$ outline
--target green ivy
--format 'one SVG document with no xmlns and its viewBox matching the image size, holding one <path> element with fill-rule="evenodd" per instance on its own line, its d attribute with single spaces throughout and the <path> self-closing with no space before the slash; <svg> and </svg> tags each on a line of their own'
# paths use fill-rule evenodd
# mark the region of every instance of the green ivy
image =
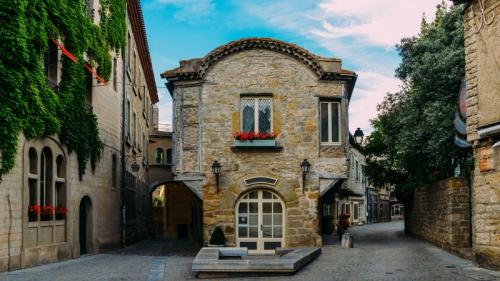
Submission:
<svg viewBox="0 0 500 281">
<path fill-rule="evenodd" d="M 103 145 L 99 137 L 96 115 L 87 110 L 85 100 L 85 83 L 84 54 L 87 55 L 88 62 L 95 67 L 98 74 L 108 81 L 112 70 L 111 50 L 124 50 L 126 42 L 126 0 L 102 0 L 100 13 L 101 21 L 100 26 L 95 25 L 88 16 L 84 0 L 0 0 L 0 150 L 1 154 L 0 177 L 13 168 L 15 161 L 19 133 L 22 132 L 29 139 L 55 134 L 59 135 L 62 144 L 66 145 L 70 153 L 75 151 L 78 159 L 80 180 L 85 173 L 86 164 L 90 161 L 93 172 L 100 157 Z M 50 38 L 56 38 L 64 43 L 65 48 L 77 58 L 78 64 L 62 56 L 62 80 L 59 85 L 60 89 L 57 93 L 47 86 L 43 62 L 44 54 L 51 43 Z"/>
</svg>

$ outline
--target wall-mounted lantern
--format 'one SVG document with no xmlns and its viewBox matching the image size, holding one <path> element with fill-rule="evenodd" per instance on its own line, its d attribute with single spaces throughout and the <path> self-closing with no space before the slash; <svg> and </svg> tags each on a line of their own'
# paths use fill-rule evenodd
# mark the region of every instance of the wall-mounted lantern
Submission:
<svg viewBox="0 0 500 281">
<path fill-rule="evenodd" d="M 303 187 L 303 192 L 304 194 L 305 184 L 306 174 L 309 173 L 311 164 L 306 160 L 308 159 L 304 159 L 302 163 L 300 165 L 302 171 Z"/>
<path fill-rule="evenodd" d="M 221 165 L 220 164 L 216 159 L 211 166 L 213 174 L 214 174 L 216 179 L 216 183 L 217 189 L 219 186 L 219 177 L 221 169 Z"/>
<path fill-rule="evenodd" d="M 363 131 L 359 128 L 357 128 L 354 134 L 354 139 L 356 143 L 356 144 L 361 145 L 363 141 L 364 135 Z"/>
</svg>

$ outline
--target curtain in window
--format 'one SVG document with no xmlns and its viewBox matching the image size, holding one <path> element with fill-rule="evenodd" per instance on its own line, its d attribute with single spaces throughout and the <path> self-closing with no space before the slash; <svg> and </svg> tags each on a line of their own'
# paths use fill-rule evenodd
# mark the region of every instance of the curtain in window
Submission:
<svg viewBox="0 0 500 281">
<path fill-rule="evenodd" d="M 332 142 L 339 142 L 339 104 L 337 103 L 333 103 L 331 104 L 332 108 Z"/>
<path fill-rule="evenodd" d="M 321 127 L 321 142 L 326 142 L 330 141 L 327 139 L 329 138 L 328 133 L 328 103 L 321 103 L 320 111 Z"/>
<path fill-rule="evenodd" d="M 255 106 L 254 99 L 242 99 L 241 101 L 242 115 L 242 130 L 243 132 L 247 132 L 254 131 L 255 129 L 255 119 L 254 121 Z"/>
<path fill-rule="evenodd" d="M 271 108 L 272 100 L 268 98 L 264 99 L 259 99 L 258 101 L 259 113 L 259 132 L 268 133 L 270 133 L 271 129 Z"/>
</svg>

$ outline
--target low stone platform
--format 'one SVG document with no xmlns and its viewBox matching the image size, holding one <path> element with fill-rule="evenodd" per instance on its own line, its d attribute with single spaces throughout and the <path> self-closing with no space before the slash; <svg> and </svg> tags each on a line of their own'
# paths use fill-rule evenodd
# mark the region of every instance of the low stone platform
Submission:
<svg viewBox="0 0 500 281">
<path fill-rule="evenodd" d="M 247 256 L 247 248 L 202 248 L 192 263 L 192 271 L 199 277 L 203 277 L 226 276 L 235 274 L 239 276 L 249 274 L 253 276 L 264 273 L 263 275 L 276 274 L 291 274 L 313 260 L 321 254 L 321 248 L 279 249 L 276 255 L 268 256 Z"/>
</svg>

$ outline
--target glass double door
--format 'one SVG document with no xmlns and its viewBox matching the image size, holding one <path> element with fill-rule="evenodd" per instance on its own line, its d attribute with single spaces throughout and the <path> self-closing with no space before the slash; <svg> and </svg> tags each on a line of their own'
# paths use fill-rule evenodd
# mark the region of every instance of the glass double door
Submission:
<svg viewBox="0 0 500 281">
<path fill-rule="evenodd" d="M 241 198 L 236 207 L 237 213 L 237 243 L 239 247 L 247 247 L 250 254 L 274 254 L 276 248 L 283 247 L 284 221 L 284 210 L 282 201 L 277 195 L 270 191 L 266 190 L 254 190 L 249 192 Z"/>
</svg>

